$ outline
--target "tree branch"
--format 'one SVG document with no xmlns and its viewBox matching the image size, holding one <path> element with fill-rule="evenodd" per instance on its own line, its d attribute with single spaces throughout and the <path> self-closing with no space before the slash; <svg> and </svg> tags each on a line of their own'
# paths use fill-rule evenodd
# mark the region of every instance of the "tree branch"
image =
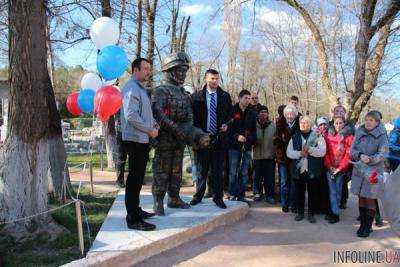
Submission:
<svg viewBox="0 0 400 267">
<path fill-rule="evenodd" d="M 90 37 L 88 36 L 83 36 L 83 37 L 70 41 L 61 40 L 57 39 L 52 39 L 51 42 L 54 43 L 72 44 L 75 44 L 85 40 L 90 39 Z"/>
<path fill-rule="evenodd" d="M 371 27 L 371 29 L 372 35 L 378 31 L 388 23 L 395 18 L 395 17 L 400 10 L 400 1 L 398 0 L 392 0 L 385 14 L 378 20 L 376 24 Z"/>
<path fill-rule="evenodd" d="M 312 34 L 317 50 L 318 59 L 322 69 L 322 82 L 323 88 L 325 92 L 328 97 L 331 104 L 338 104 L 338 98 L 332 87 L 331 83 L 331 79 L 329 73 L 329 61 L 328 56 L 326 50 L 326 46 L 318 28 L 308 12 L 297 0 L 280 0 L 286 3 L 290 6 L 294 8 L 303 18 L 305 22 Z"/>
</svg>

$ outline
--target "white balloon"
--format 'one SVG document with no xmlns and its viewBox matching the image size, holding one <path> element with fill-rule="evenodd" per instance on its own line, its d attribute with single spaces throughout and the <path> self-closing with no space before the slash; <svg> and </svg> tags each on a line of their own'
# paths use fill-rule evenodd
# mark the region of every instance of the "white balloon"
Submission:
<svg viewBox="0 0 400 267">
<path fill-rule="evenodd" d="M 103 80 L 103 82 L 104 86 L 113 85 L 116 83 L 117 79 L 112 79 L 114 80 L 107 80 L 109 81 Z"/>
<path fill-rule="evenodd" d="M 103 83 L 101 79 L 98 74 L 92 73 L 87 73 L 82 77 L 81 82 L 81 88 L 84 89 L 90 89 L 96 91 L 103 86 Z"/>
<path fill-rule="evenodd" d="M 90 35 L 91 39 L 97 48 L 101 50 L 103 48 L 109 45 L 113 45 L 117 43 L 119 38 L 119 28 L 117 22 L 116 22 L 112 19 L 108 17 L 103 17 L 96 19 L 91 26 L 90 31 Z"/>
</svg>

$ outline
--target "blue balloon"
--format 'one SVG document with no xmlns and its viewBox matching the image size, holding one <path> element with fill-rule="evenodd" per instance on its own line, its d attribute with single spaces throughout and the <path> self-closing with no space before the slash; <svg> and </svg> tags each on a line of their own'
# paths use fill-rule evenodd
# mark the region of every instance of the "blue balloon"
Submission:
<svg viewBox="0 0 400 267">
<path fill-rule="evenodd" d="M 92 113 L 94 108 L 94 101 L 95 93 L 93 90 L 89 89 L 82 89 L 80 92 L 77 100 L 79 108 L 84 112 L 87 113 Z"/>
<path fill-rule="evenodd" d="M 127 55 L 123 49 L 115 45 L 105 46 L 102 50 L 100 50 L 97 56 L 97 68 L 100 75 L 106 80 L 111 80 L 119 78 L 125 71 L 129 65 L 129 61 Z"/>
</svg>

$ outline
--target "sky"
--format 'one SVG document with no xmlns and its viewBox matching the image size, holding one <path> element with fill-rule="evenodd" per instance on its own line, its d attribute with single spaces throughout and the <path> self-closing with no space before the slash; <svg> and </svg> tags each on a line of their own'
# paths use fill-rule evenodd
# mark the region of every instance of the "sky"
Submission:
<svg viewBox="0 0 400 267">
<path fill-rule="evenodd" d="M 207 60 L 211 61 L 217 52 L 221 51 L 220 57 L 226 59 L 227 55 L 227 49 L 224 45 L 224 37 L 222 31 L 223 11 L 221 7 L 222 0 L 181 0 L 181 5 L 180 16 L 191 16 L 191 25 L 189 29 L 188 44 L 188 52 L 194 61 L 203 60 Z M 247 49 L 258 42 L 253 26 L 259 23 L 265 23 L 272 27 L 283 28 L 291 27 L 286 22 L 294 17 L 294 21 L 299 25 L 304 25 L 303 20 L 291 9 L 284 4 L 278 1 L 258 1 L 256 6 L 253 6 L 253 1 L 248 1 L 243 4 L 243 12 L 242 35 L 240 45 L 241 49 Z M 80 65 L 91 71 L 96 71 L 96 50 L 93 44 L 89 39 L 65 51 L 57 53 L 58 58 L 67 66 L 73 66 Z M 164 32 L 170 19 L 170 13 L 165 8 L 157 24 L 156 29 L 156 38 L 158 41 L 158 47 L 163 47 L 168 43 L 170 36 Z M 344 17 L 345 28 L 349 35 L 355 34 L 357 30 L 356 18 L 350 15 Z M 93 20 L 93 18 L 83 11 L 78 11 L 73 15 L 89 28 Z M 393 79 L 390 86 L 395 88 L 395 95 L 400 97 L 400 77 Z M 133 41 L 132 44 L 122 44 L 122 46 L 132 60 L 135 47 Z M 296 41 L 301 41 L 302 38 L 310 37 L 306 35 L 298 35 Z M 261 45 L 261 49 L 266 52 L 272 48 Z M 132 22 L 128 27 L 134 28 L 136 26 Z M 329 9 L 329 4 L 323 7 Z M 163 57 L 167 52 L 162 52 Z M 354 59 L 350 58 L 350 62 Z"/>
</svg>

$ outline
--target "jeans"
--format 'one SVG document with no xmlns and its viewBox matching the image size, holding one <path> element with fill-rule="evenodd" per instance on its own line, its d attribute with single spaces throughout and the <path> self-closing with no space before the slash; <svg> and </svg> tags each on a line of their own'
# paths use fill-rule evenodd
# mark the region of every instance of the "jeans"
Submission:
<svg viewBox="0 0 400 267">
<path fill-rule="evenodd" d="M 123 145 L 124 145 L 128 153 L 128 159 L 129 171 L 126 182 L 125 195 L 125 205 L 127 210 L 127 214 L 134 220 L 140 220 L 140 210 L 139 206 L 140 200 L 140 193 L 142 186 L 145 174 L 145 172 L 149 156 L 150 147 L 149 144 L 145 144 L 128 141 L 123 141 Z"/>
<path fill-rule="evenodd" d="M 329 193 L 331 208 L 332 212 L 336 215 L 339 215 L 340 211 L 339 206 L 341 200 L 343 181 L 343 174 L 339 174 L 335 175 L 332 179 L 332 173 L 331 175 L 328 171 L 327 176 L 327 177 L 329 188 Z"/>
<path fill-rule="evenodd" d="M 211 178 L 211 184 L 213 195 L 213 200 L 218 200 L 223 198 L 223 183 L 222 179 L 223 165 L 224 151 L 219 150 L 202 149 L 198 151 L 199 166 L 201 171 L 201 175 L 199 176 L 196 188 L 196 192 L 194 198 L 201 200 L 204 196 L 206 189 L 207 179 Z M 209 178 L 209 173 L 211 174 Z"/>
<path fill-rule="evenodd" d="M 229 194 L 234 197 L 242 199 L 244 198 L 248 180 L 248 173 L 249 165 L 251 161 L 251 151 L 248 150 L 244 151 L 230 149 L 228 153 L 229 153 Z M 241 158 L 241 163 L 240 161 Z"/>
<path fill-rule="evenodd" d="M 287 164 L 281 163 L 278 164 L 278 169 L 280 181 L 281 197 L 281 202 L 282 206 L 295 206 L 295 200 L 296 198 L 295 185 L 291 178 L 290 180 L 289 172 L 289 168 Z"/>
<path fill-rule="evenodd" d="M 275 192 L 275 159 L 261 159 L 259 160 L 254 160 L 254 167 L 253 186 L 253 190 L 254 194 L 263 194 L 263 188 L 266 198 L 274 198 Z"/>
</svg>

